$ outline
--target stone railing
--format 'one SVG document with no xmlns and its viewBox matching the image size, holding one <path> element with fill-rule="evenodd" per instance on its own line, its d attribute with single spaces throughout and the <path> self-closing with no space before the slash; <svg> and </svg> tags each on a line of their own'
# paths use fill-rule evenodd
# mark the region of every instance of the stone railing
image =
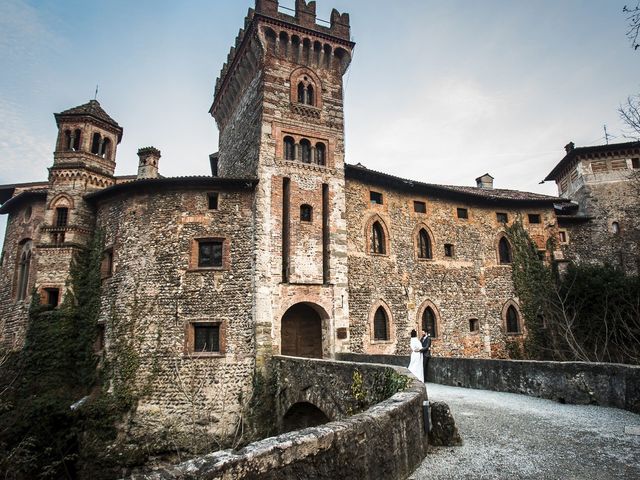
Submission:
<svg viewBox="0 0 640 480">
<path fill-rule="evenodd" d="M 578 404 L 593 404 L 624 409 L 640 414 L 640 366 L 598 363 L 504 360 L 433 357 L 429 362 L 427 381 L 440 384 L 521 394 L 550 399 L 563 403 Z M 339 358 L 344 360 L 395 365 L 409 365 L 409 356 L 402 356 L 340 354 Z"/>
<path fill-rule="evenodd" d="M 311 403 L 324 412 L 331 421 L 321 425 L 287 433 L 253 443 L 239 451 L 230 450 L 213 453 L 149 475 L 143 478 L 160 480 L 189 478 L 230 480 L 243 479 L 278 480 L 287 478 L 328 479 L 406 479 L 426 456 L 427 438 L 423 425 L 422 404 L 427 399 L 424 385 L 418 381 L 404 368 L 325 360 L 317 360 L 288 357 L 275 357 L 271 364 L 277 379 L 276 416 L 281 417 L 288 407 L 303 402 Z M 399 375 L 409 377 L 407 388 L 357 414 L 349 416 L 350 412 L 359 405 L 365 408 L 366 399 L 375 397 L 387 388 L 381 382 L 385 379 L 398 379 Z"/>
</svg>

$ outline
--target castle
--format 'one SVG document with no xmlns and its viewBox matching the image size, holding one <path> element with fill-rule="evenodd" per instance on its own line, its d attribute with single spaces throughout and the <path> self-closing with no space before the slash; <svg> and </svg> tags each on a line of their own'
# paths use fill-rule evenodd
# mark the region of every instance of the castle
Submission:
<svg viewBox="0 0 640 480">
<path fill-rule="evenodd" d="M 208 372 L 200 406 L 218 416 L 239 414 L 238 394 L 250 388 L 254 372 L 273 354 L 331 358 L 336 352 L 408 353 L 411 329 L 427 329 L 433 337 L 433 355 L 491 358 L 505 356 L 508 341 L 521 341 L 527 329 L 511 279 L 512 250 L 504 229 L 519 218 L 547 261 L 590 261 L 615 264 L 629 272 L 638 272 L 638 195 L 631 177 L 639 168 L 640 142 L 577 149 L 569 143 L 566 155 L 546 179 L 558 183 L 559 197 L 494 188 L 491 174 L 479 176 L 476 187 L 437 185 L 404 179 L 345 162 L 342 79 L 353 56 L 348 15 L 333 10 L 329 27 L 316 23 L 315 2 L 296 1 L 295 16 L 280 12 L 277 0 L 256 0 L 220 74 L 210 111 L 220 130 L 219 152 L 210 156 L 212 175 L 168 178 L 159 175 L 160 151 L 152 147 L 140 149 L 137 176 L 115 177 L 116 153 L 124 129 L 95 101 L 55 114 L 58 136 L 48 181 L 0 186 L 0 213 L 9 215 L 0 268 L 0 341 L 18 349 L 23 342 L 33 292 L 46 304 L 56 307 L 65 295 L 72 259 L 98 229 L 104 236 L 101 326 L 105 356 L 109 355 L 114 318 L 134 318 L 142 361 L 140 376 L 152 370 L 151 357 L 157 358 L 155 388 L 140 404 L 136 414 L 144 421 L 186 414 L 174 377 L 194 371 Z"/>
</svg>

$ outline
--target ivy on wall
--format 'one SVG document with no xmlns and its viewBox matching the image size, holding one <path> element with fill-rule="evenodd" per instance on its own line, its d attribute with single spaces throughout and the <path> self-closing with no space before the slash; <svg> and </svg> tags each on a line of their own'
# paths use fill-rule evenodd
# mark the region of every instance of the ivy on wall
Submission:
<svg viewBox="0 0 640 480">
<path fill-rule="evenodd" d="M 636 275 L 627 275 L 619 269 L 608 265 L 568 264 L 561 272 L 557 267 L 557 262 L 547 263 L 539 257 L 537 249 L 520 221 L 516 221 L 507 231 L 513 250 L 513 282 L 525 320 L 526 332 L 524 343 L 511 342 L 506 345 L 511 358 L 522 358 L 570 361 L 605 362 L 640 364 L 640 278 Z M 551 242 L 546 246 L 549 251 L 555 251 L 555 245 Z"/>
</svg>

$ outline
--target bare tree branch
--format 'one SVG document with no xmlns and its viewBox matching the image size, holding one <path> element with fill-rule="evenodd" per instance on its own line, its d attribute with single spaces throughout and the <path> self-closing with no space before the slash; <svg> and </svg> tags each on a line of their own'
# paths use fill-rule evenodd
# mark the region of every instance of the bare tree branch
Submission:
<svg viewBox="0 0 640 480">
<path fill-rule="evenodd" d="M 640 26 L 640 2 L 638 2 L 635 7 L 629 7 L 625 5 L 623 8 L 623 12 L 627 15 L 626 17 L 629 23 L 629 28 L 627 32 L 627 36 L 631 42 L 633 48 L 637 51 L 640 46 L 638 41 Z"/>
</svg>

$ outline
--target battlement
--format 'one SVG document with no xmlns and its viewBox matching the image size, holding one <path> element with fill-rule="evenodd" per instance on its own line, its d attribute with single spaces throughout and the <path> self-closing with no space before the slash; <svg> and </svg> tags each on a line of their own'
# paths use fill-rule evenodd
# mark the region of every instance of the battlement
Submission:
<svg viewBox="0 0 640 480">
<path fill-rule="evenodd" d="M 350 18 L 348 13 L 340 13 L 334 8 L 327 26 L 318 23 L 315 1 L 296 0 L 294 15 L 283 13 L 278 0 L 256 0 L 254 9 L 250 8 L 244 22 L 244 26 L 239 32 L 216 81 L 214 93 L 214 102 L 209 112 L 214 115 L 229 83 L 234 83 L 234 92 L 242 91 L 242 86 L 246 86 L 250 72 L 256 69 L 261 56 L 268 50 L 273 54 L 282 55 L 282 50 L 287 50 L 291 55 L 290 61 L 304 65 L 309 63 L 309 50 L 313 50 L 316 58 L 323 54 L 327 69 L 335 65 L 343 74 L 351 61 L 351 51 L 354 45 L 350 38 Z M 283 49 L 274 47 L 279 42 L 288 43 Z M 241 58 L 245 58 L 242 67 L 238 68 Z M 275 34 L 286 30 L 289 34 Z M 258 26 L 265 23 L 264 29 Z"/>
<path fill-rule="evenodd" d="M 346 40 L 350 40 L 350 19 L 348 13 L 339 13 L 335 8 L 332 11 L 328 27 L 317 23 L 316 10 L 316 1 L 296 0 L 295 7 L 295 17 L 278 11 L 279 5 L 278 0 L 256 0 L 255 12 L 269 17 L 291 23 L 326 34 Z"/>
</svg>

